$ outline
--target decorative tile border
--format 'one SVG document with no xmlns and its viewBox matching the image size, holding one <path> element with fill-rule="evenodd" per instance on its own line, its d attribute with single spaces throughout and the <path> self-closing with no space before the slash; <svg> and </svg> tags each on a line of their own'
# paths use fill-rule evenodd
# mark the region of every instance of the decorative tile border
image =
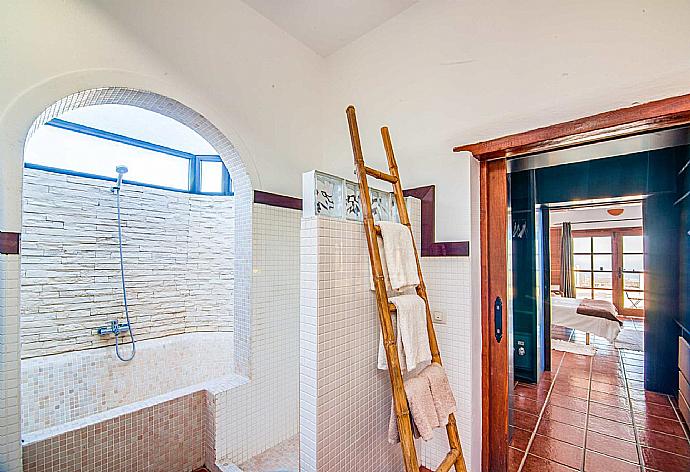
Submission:
<svg viewBox="0 0 690 472">
<path fill-rule="evenodd" d="M 15 255 L 20 253 L 20 233 L 4 232 L 0 232 L 0 254 L 11 254 Z"/>
<path fill-rule="evenodd" d="M 302 199 L 263 191 L 255 190 L 254 193 L 254 203 L 256 203 L 283 208 L 302 210 Z"/>
<path fill-rule="evenodd" d="M 404 190 L 404 195 L 418 198 L 422 201 L 421 212 L 421 256 L 426 257 L 457 256 L 469 256 L 469 241 L 445 242 L 435 242 L 435 186 L 431 185 Z"/>
</svg>

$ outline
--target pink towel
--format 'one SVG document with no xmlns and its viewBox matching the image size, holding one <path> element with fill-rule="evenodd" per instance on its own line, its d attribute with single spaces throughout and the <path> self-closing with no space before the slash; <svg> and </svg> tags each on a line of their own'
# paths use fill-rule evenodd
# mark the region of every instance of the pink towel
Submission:
<svg viewBox="0 0 690 472">
<path fill-rule="evenodd" d="M 440 425 L 430 388 L 429 380 L 425 377 L 417 376 L 408 379 L 404 383 L 410 413 L 412 418 L 413 428 L 417 430 L 419 436 L 426 441 L 433 439 L 433 429 L 439 427 Z M 399 433 L 397 425 L 397 419 L 394 406 L 391 411 L 391 417 L 389 423 L 389 431 L 388 438 L 391 445 L 399 441 Z"/>
<path fill-rule="evenodd" d="M 441 364 L 436 363 L 432 363 L 420 372 L 419 376 L 425 378 L 429 384 L 434 406 L 438 416 L 440 426 L 446 426 L 448 423 L 448 418 L 451 413 L 456 413 L 457 409 L 457 404 L 455 399 L 445 370 Z"/>
</svg>

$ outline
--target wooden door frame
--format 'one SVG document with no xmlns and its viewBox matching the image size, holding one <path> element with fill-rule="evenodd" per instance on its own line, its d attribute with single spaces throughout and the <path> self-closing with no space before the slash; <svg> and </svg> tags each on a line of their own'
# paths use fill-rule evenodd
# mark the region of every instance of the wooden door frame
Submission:
<svg viewBox="0 0 690 472">
<path fill-rule="evenodd" d="M 501 296 L 505 304 L 510 303 L 505 298 L 507 278 L 506 254 L 507 232 L 505 225 L 507 218 L 506 160 L 525 155 L 563 149 L 678 127 L 690 125 L 690 94 L 688 94 L 603 113 L 580 119 L 486 141 L 454 147 L 455 152 L 469 151 L 481 164 L 480 179 L 481 198 L 480 203 L 481 224 L 482 310 L 482 472 L 503 472 L 507 471 L 508 441 L 508 376 L 507 335 L 502 345 L 496 342 L 493 330 L 493 306 L 496 295 Z M 503 231 L 498 233 L 492 231 L 502 227 Z"/>
</svg>

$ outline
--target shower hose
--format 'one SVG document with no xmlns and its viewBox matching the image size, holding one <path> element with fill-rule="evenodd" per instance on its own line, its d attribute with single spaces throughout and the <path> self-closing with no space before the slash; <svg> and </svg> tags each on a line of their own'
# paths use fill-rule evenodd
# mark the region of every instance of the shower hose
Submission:
<svg viewBox="0 0 690 472">
<path fill-rule="evenodd" d="M 136 353 L 136 344 L 132 326 L 130 319 L 127 295 L 125 279 L 124 261 L 123 254 L 123 245 L 120 198 L 120 189 L 116 188 L 117 212 L 118 237 L 119 243 L 119 255 L 121 274 L 121 282 L 126 321 L 129 328 L 129 332 L 131 339 L 131 353 L 128 357 L 124 357 L 120 352 L 119 334 L 115 334 L 115 347 L 117 357 L 122 361 L 127 362 L 132 360 Z"/>
</svg>

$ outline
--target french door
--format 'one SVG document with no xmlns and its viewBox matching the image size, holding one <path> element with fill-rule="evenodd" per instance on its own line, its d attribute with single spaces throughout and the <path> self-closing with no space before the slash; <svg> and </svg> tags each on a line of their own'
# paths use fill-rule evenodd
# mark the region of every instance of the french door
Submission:
<svg viewBox="0 0 690 472">
<path fill-rule="evenodd" d="M 617 308 L 620 314 L 628 316 L 644 316 L 644 252 L 642 228 L 621 228 L 573 231 L 573 244 L 575 275 L 576 297 L 611 301 Z"/>
</svg>

